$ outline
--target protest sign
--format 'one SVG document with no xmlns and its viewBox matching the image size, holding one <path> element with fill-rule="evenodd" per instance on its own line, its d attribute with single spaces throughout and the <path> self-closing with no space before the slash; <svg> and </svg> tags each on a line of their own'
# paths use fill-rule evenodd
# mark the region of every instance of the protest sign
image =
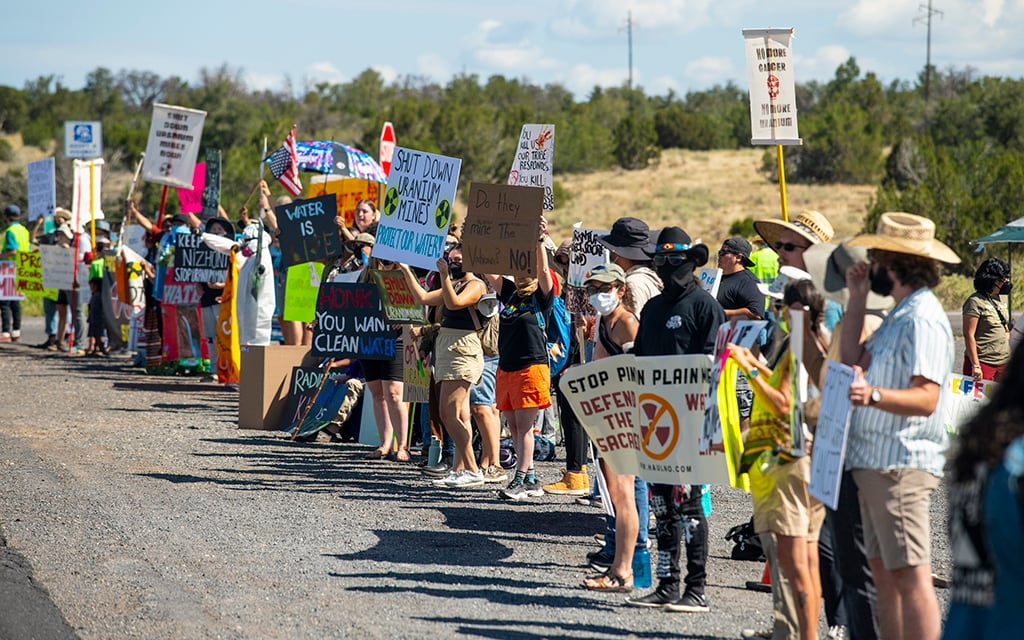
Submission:
<svg viewBox="0 0 1024 640">
<path fill-rule="evenodd" d="M 396 336 L 384 318 L 377 286 L 369 283 L 324 283 L 318 295 L 311 353 L 318 356 L 341 358 L 351 357 L 370 360 L 389 360 L 396 356 Z"/>
<path fill-rule="evenodd" d="M 423 324 L 426 320 L 426 314 L 423 305 L 417 304 L 410 290 L 404 274 L 400 271 L 370 270 L 370 274 L 379 289 L 385 316 L 390 323 L 402 323 Z"/>
<path fill-rule="evenodd" d="M 319 289 L 319 284 L 324 268 L 323 263 L 309 262 L 287 268 L 285 291 L 282 309 L 282 319 L 288 321 L 298 321 L 308 323 L 314 321 L 317 296 Z"/>
<path fill-rule="evenodd" d="M 971 376 L 964 376 L 954 372 L 949 377 L 942 390 L 941 405 L 944 411 L 946 430 L 951 433 L 955 433 L 973 417 L 982 406 L 988 402 L 998 386 L 996 382 L 984 380 L 975 382 Z"/>
<path fill-rule="evenodd" d="M 722 277 L 722 270 L 717 268 L 702 268 L 700 271 L 700 281 L 702 288 L 706 291 L 713 297 L 717 298 L 718 289 L 719 289 Z"/>
<path fill-rule="evenodd" d="M 509 174 L 507 184 L 515 186 L 523 186 L 540 187 L 544 188 L 543 210 L 554 210 L 553 187 L 553 162 L 555 126 L 551 124 L 523 124 L 515 156 Z"/>
<path fill-rule="evenodd" d="M 176 268 L 173 266 L 168 266 L 165 273 L 165 277 L 161 302 L 165 306 L 193 306 L 200 304 L 201 292 L 199 285 L 193 282 L 181 281 L 177 280 Z M 190 234 L 177 234 L 180 235 L 192 235 Z"/>
<path fill-rule="evenodd" d="M 204 185 L 202 191 L 201 214 L 203 218 L 218 217 L 220 214 L 219 209 L 221 185 L 221 151 L 217 149 L 205 149 L 205 168 Z"/>
<path fill-rule="evenodd" d="M 161 304 L 161 310 L 163 322 L 162 347 L 162 360 L 167 361 L 176 361 L 180 367 L 194 367 L 198 369 L 205 369 L 209 361 L 209 350 L 208 345 L 202 334 L 198 303 L 192 305 Z"/>
<path fill-rule="evenodd" d="M 281 266 L 286 267 L 318 260 L 325 260 L 342 255 L 343 251 L 338 227 L 335 222 L 336 214 L 336 198 L 334 193 L 319 197 L 303 200 L 298 200 L 276 207 L 275 212 L 280 232 Z"/>
<path fill-rule="evenodd" d="M 479 183 L 472 183 L 469 192 L 469 204 L 465 223 L 462 228 L 463 262 L 465 271 L 494 274 L 535 275 L 540 216 L 542 215 L 543 193 L 541 188 Z"/>
<path fill-rule="evenodd" d="M 194 170 L 200 145 L 206 112 L 177 106 L 154 103 L 151 125 L 145 153 L 146 161 L 143 166 L 142 179 L 149 182 L 187 189 L 191 188 L 194 175 Z"/>
<path fill-rule="evenodd" d="M 73 230 L 89 232 L 89 223 L 94 217 L 98 220 L 104 218 L 101 206 L 102 167 L 105 162 L 101 159 L 87 161 L 75 160 L 73 164 L 73 183 L 72 216 L 71 226 Z"/>
<path fill-rule="evenodd" d="M 831 509 L 837 509 L 850 423 L 851 403 L 849 399 L 849 388 L 855 377 L 854 369 L 848 366 L 829 359 L 823 385 L 819 415 L 815 432 L 810 478 L 809 493 Z"/>
<path fill-rule="evenodd" d="M 791 41 L 794 29 L 790 28 L 774 29 L 744 29 L 742 33 L 745 41 L 750 108 L 752 145 L 801 145 L 797 125 L 797 112 Z"/>
<path fill-rule="evenodd" d="M 200 213 L 203 208 L 203 197 L 205 185 L 206 173 L 206 165 L 202 162 L 196 163 L 193 175 L 191 188 L 179 188 L 176 190 L 178 195 L 181 213 Z"/>
<path fill-rule="evenodd" d="M 50 216 L 54 214 L 56 205 L 55 190 L 55 162 L 53 156 L 35 162 L 27 163 L 27 175 L 28 191 L 27 195 L 28 207 L 28 220 L 33 221 L 42 216 Z"/>
<path fill-rule="evenodd" d="M 0 301 L 15 300 L 22 300 L 26 296 L 17 289 L 16 261 L 12 260 L 0 260 Z"/>
<path fill-rule="evenodd" d="M 321 196 L 331 193 L 335 194 L 336 198 L 337 216 L 343 217 L 346 226 L 351 227 L 354 221 L 354 214 L 356 207 L 361 200 L 369 200 L 379 206 L 381 195 L 382 184 L 370 180 L 356 179 L 333 175 L 314 175 L 310 177 L 306 192 L 311 196 Z"/>
<path fill-rule="evenodd" d="M 28 295 L 44 295 L 51 296 L 55 295 L 55 290 L 48 290 L 43 287 L 42 276 L 42 265 L 40 252 L 18 251 L 15 262 L 15 288 L 18 292 Z"/>
<path fill-rule="evenodd" d="M 719 327 L 716 338 L 707 406 L 702 422 L 699 452 L 710 453 L 714 447 L 723 443 L 722 421 L 718 399 L 718 388 L 722 381 L 724 360 L 727 356 L 727 345 L 731 343 L 749 349 L 759 337 L 762 329 L 767 325 L 767 321 L 756 321 L 745 320 L 741 321 L 722 323 Z"/>
<path fill-rule="evenodd" d="M 607 263 L 609 259 L 607 249 L 598 242 L 598 238 L 608 235 L 608 231 L 595 229 L 583 228 L 577 223 L 573 229 L 570 247 L 567 282 L 568 286 L 583 287 L 587 273 L 597 266 Z"/>
<path fill-rule="evenodd" d="M 54 245 L 41 245 L 40 250 L 40 259 L 42 270 L 42 283 L 44 288 L 71 291 L 73 282 L 75 265 L 75 253 L 73 248 Z M 88 291 L 88 266 L 79 264 L 78 273 L 79 288 Z"/>
<path fill-rule="evenodd" d="M 392 166 L 389 175 L 375 243 L 371 253 L 373 257 L 395 261 L 429 270 L 435 269 L 437 260 L 443 256 L 444 242 L 452 216 L 452 210 L 461 164 L 459 159 L 399 147 L 395 147 Z"/>
<path fill-rule="evenodd" d="M 725 455 L 719 452 L 700 454 L 698 447 L 710 380 L 711 358 L 705 355 L 685 355 L 638 357 L 627 354 L 603 359 L 566 370 L 563 374 L 559 385 L 602 457 L 616 473 L 637 475 L 650 482 L 669 484 L 729 484 Z"/>
<path fill-rule="evenodd" d="M 183 283 L 189 282 L 194 283 L 223 282 L 226 277 L 226 272 L 230 262 L 230 256 L 213 250 L 196 234 L 174 234 L 175 247 L 174 252 L 174 278 L 176 282 Z"/>
<path fill-rule="evenodd" d="M 429 361 L 420 361 L 417 339 L 413 338 L 410 325 L 404 325 L 402 337 L 403 343 L 403 401 L 425 403 L 430 401 L 429 385 L 430 381 Z"/>
<path fill-rule="evenodd" d="M 314 367 L 293 367 L 286 405 L 282 420 L 282 429 L 291 432 L 299 427 L 296 437 L 303 437 L 321 430 L 336 417 L 347 392 L 348 385 L 340 380 L 344 372 L 344 369 L 331 369 L 328 381 L 323 383 L 323 389 L 319 390 L 325 374 L 324 370 Z M 307 419 L 300 425 L 300 421 L 305 413 Z"/>
<path fill-rule="evenodd" d="M 65 158 L 98 158 L 102 156 L 102 123 L 98 121 L 66 121 L 64 125 L 65 143 Z"/>
<path fill-rule="evenodd" d="M 146 231 L 141 225 L 133 225 L 131 226 L 122 227 L 122 231 L 121 240 L 122 244 L 141 256 L 147 254 L 147 249 L 145 241 Z"/>
</svg>

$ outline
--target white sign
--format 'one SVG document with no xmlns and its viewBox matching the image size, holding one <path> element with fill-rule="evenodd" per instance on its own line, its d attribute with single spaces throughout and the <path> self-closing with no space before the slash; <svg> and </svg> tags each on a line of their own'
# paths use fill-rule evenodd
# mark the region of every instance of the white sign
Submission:
<svg viewBox="0 0 1024 640">
<path fill-rule="evenodd" d="M 192 189 L 195 166 L 200 145 L 206 112 L 187 108 L 157 103 L 154 106 L 150 132 L 145 154 L 146 161 L 143 166 L 142 180 L 149 182 L 186 189 Z"/>
<path fill-rule="evenodd" d="M 136 224 L 122 228 L 121 240 L 123 245 L 140 255 L 144 255 L 148 252 L 145 241 L 146 231 L 141 225 Z"/>
<path fill-rule="evenodd" d="M 383 202 L 372 256 L 434 271 L 437 260 L 443 256 L 445 238 L 452 218 L 453 206 L 462 160 L 396 146 Z"/>
<path fill-rule="evenodd" d="M 74 165 L 72 201 L 72 229 L 81 232 L 94 217 L 98 220 L 104 218 L 101 206 L 102 167 L 105 162 L 101 159 L 87 161 L 75 160 Z"/>
<path fill-rule="evenodd" d="M 22 300 L 25 296 L 16 290 L 16 262 L 12 260 L 4 260 L 0 262 L 0 301 L 15 300 Z"/>
<path fill-rule="evenodd" d="M 619 474 L 635 474 L 650 482 L 669 484 L 730 484 L 725 454 L 721 452 L 701 454 L 698 449 L 710 380 L 711 358 L 706 355 L 681 355 L 640 357 L 627 354 L 603 359 L 566 370 L 560 379 L 560 387 L 604 460 Z"/>
<path fill-rule="evenodd" d="M 97 121 L 65 121 L 65 156 L 69 158 L 98 158 L 102 156 L 102 123 Z"/>
<path fill-rule="evenodd" d="M 607 230 L 581 228 L 578 223 L 574 227 L 570 247 L 567 281 L 568 286 L 580 287 L 584 286 L 587 273 L 597 266 L 605 264 L 609 261 L 608 250 L 597 239 L 609 234 Z"/>
<path fill-rule="evenodd" d="M 998 384 L 992 381 L 983 380 L 976 383 L 971 376 L 964 376 L 954 372 L 949 377 L 942 391 L 941 404 L 945 417 L 945 426 L 950 433 L 955 433 L 971 419 L 983 405 L 987 403 L 996 390 Z"/>
<path fill-rule="evenodd" d="M 855 377 L 854 370 L 850 367 L 829 359 L 823 386 L 820 409 L 813 446 L 809 492 L 832 510 L 837 508 L 848 439 L 851 408 L 849 397 L 849 388 Z"/>
<path fill-rule="evenodd" d="M 553 159 L 555 126 L 551 124 L 523 124 L 519 141 L 510 171 L 507 184 L 517 186 L 544 187 L 544 210 L 554 210 L 553 189 Z"/>
<path fill-rule="evenodd" d="M 718 389 L 720 385 L 726 348 L 729 343 L 745 348 L 750 349 L 759 338 L 761 332 L 767 325 L 766 321 L 740 320 L 721 324 L 716 335 L 715 347 L 707 405 L 702 424 L 699 451 L 706 453 L 711 452 L 715 446 L 722 445 L 724 440 L 721 422 L 721 410 L 718 404 Z"/>
<path fill-rule="evenodd" d="M 744 29 L 742 33 L 745 41 L 749 86 L 752 145 L 801 145 L 798 132 L 795 87 L 791 41 L 793 34 L 793 28 L 778 29 Z"/>
<path fill-rule="evenodd" d="M 719 289 L 722 277 L 722 270 L 718 268 L 702 268 L 700 272 L 700 281 L 703 289 L 709 293 L 713 297 L 717 298 L 717 294 Z"/>
<path fill-rule="evenodd" d="M 63 247 L 56 245 L 40 245 L 40 253 L 43 288 L 49 288 L 70 291 L 74 280 L 75 256 L 74 247 Z M 78 264 L 78 273 L 79 291 L 88 291 L 89 269 L 88 265 Z"/>
<path fill-rule="evenodd" d="M 28 206 L 28 221 L 34 221 L 40 217 L 53 216 L 56 207 L 55 188 L 55 161 L 52 156 L 35 162 L 28 163 L 27 168 Z"/>
</svg>

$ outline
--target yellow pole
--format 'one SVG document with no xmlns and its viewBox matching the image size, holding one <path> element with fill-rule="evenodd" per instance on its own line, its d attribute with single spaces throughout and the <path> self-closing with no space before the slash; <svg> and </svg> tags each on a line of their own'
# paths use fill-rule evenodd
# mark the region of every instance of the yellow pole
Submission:
<svg viewBox="0 0 1024 640">
<path fill-rule="evenodd" d="M 95 253 L 96 245 L 96 236 L 94 200 L 95 178 L 94 168 L 95 166 L 95 161 L 90 160 L 89 166 L 90 172 L 90 182 L 89 203 L 91 222 L 91 227 L 90 231 L 91 237 L 91 245 Z"/>
<path fill-rule="evenodd" d="M 780 188 L 781 204 L 782 220 L 788 222 L 788 208 L 786 192 L 786 187 L 783 146 L 780 144 L 776 145 L 779 184 Z"/>
</svg>

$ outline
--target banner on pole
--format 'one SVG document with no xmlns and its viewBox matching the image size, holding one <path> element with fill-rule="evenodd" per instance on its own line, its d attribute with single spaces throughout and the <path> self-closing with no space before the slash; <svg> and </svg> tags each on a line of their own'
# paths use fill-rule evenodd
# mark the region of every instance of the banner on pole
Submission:
<svg viewBox="0 0 1024 640">
<path fill-rule="evenodd" d="M 156 103 L 153 107 L 153 113 L 150 131 L 146 149 L 146 161 L 143 166 L 142 179 L 149 182 L 187 189 L 191 188 L 206 115 L 206 112 L 182 107 Z"/>
<path fill-rule="evenodd" d="M 798 145 L 802 143 L 798 133 L 794 72 L 791 42 L 794 30 L 790 28 L 774 29 L 744 29 L 742 33 L 745 41 L 747 67 L 749 86 L 752 145 Z"/>
<path fill-rule="evenodd" d="M 101 206 L 102 167 L 104 163 L 103 159 L 84 160 L 75 160 L 73 172 L 72 219 L 72 228 L 80 232 L 85 230 L 85 225 L 95 217 L 98 221 L 105 218 Z"/>
<path fill-rule="evenodd" d="M 35 162 L 27 163 L 28 205 L 28 221 L 33 221 L 41 217 L 54 215 L 56 205 L 55 188 L 55 161 L 52 156 Z"/>
<path fill-rule="evenodd" d="M 507 184 L 515 186 L 525 186 L 540 187 L 544 188 L 543 210 L 554 210 L 553 187 L 553 163 L 555 124 L 523 124 L 514 159 L 509 174 Z"/>
<path fill-rule="evenodd" d="M 200 213 L 203 209 L 203 198 L 205 186 L 206 172 L 206 167 L 205 163 L 200 162 L 196 163 L 193 175 L 191 189 L 181 188 L 176 189 L 179 200 L 181 213 Z"/>
<path fill-rule="evenodd" d="M 202 209 L 201 214 L 203 218 L 217 217 L 220 215 L 219 210 L 221 186 L 221 151 L 217 149 L 206 149 L 205 156 L 205 179 L 202 191 Z"/>
</svg>

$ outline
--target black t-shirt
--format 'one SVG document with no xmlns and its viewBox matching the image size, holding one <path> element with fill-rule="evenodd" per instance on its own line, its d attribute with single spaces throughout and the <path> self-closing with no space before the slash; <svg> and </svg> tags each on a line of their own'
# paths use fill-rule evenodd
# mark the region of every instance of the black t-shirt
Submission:
<svg viewBox="0 0 1024 640">
<path fill-rule="evenodd" d="M 723 308 L 711 295 L 699 287 L 695 287 L 678 299 L 670 299 L 663 293 L 651 299 L 643 309 L 633 353 L 639 356 L 694 354 L 713 354 L 718 327 L 725 320 Z"/>
<path fill-rule="evenodd" d="M 480 314 L 475 305 L 455 310 L 451 310 L 442 303 L 442 318 L 441 327 L 463 330 L 476 330 L 478 326 L 482 328 L 488 319 Z M 453 282 L 453 288 L 457 294 L 461 293 L 470 282 L 479 281 L 475 279 Z M 478 324 L 474 325 L 471 313 L 476 313 Z"/>
<path fill-rule="evenodd" d="M 757 288 L 758 278 L 747 268 L 733 274 L 723 275 L 719 288 L 717 300 L 725 310 L 748 309 L 759 317 L 764 317 L 764 309 L 765 295 Z"/>
<path fill-rule="evenodd" d="M 536 364 L 549 364 L 546 332 L 541 330 L 536 314 L 539 309 L 544 315 L 545 327 L 550 321 L 553 300 L 551 291 L 546 295 L 538 288 L 534 295 L 524 298 L 517 294 L 515 283 L 504 279 L 498 296 L 504 307 L 500 313 L 499 350 L 499 367 L 505 371 L 518 371 Z"/>
</svg>

